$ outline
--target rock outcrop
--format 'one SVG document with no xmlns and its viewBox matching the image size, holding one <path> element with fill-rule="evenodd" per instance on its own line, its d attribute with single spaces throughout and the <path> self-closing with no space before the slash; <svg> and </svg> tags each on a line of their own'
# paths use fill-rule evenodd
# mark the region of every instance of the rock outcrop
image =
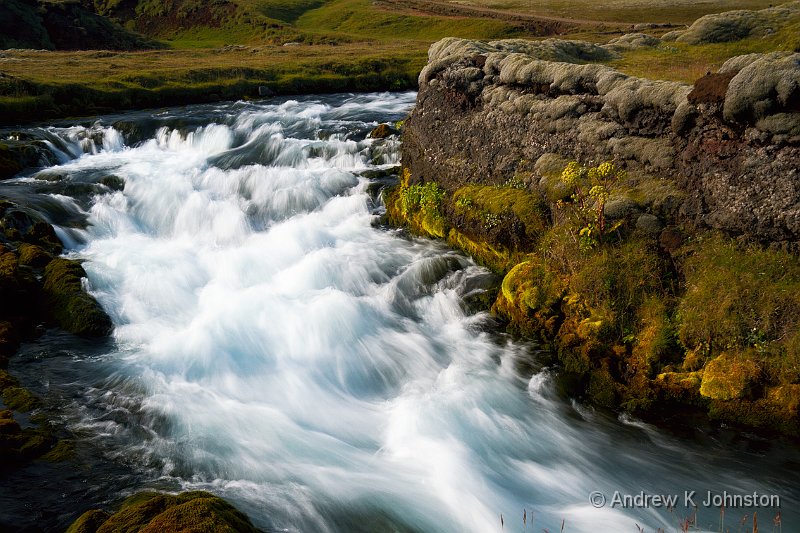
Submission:
<svg viewBox="0 0 800 533">
<path fill-rule="evenodd" d="M 697 226 L 719 229 L 732 235 L 797 250 L 800 236 L 800 53 L 779 53 L 738 57 L 727 62 L 719 72 L 698 81 L 695 87 L 673 82 L 638 79 L 600 64 L 575 62 L 603 59 L 618 44 L 602 46 L 566 41 L 504 41 L 485 43 L 448 38 L 432 46 L 427 67 L 421 72 L 418 104 L 408 122 L 404 142 L 404 162 L 416 180 L 434 179 L 451 192 L 467 183 L 500 184 L 513 175 L 534 174 L 536 161 L 550 153 L 583 161 L 615 160 L 648 180 L 667 180 L 677 188 L 673 197 L 643 199 L 663 204 L 655 206 L 655 215 L 673 216 Z"/>
<path fill-rule="evenodd" d="M 755 54 L 733 58 L 692 85 L 631 77 L 599 63 L 632 48 L 654 46 L 662 41 L 642 34 L 630 34 L 603 45 L 561 40 L 479 42 L 448 38 L 433 45 L 421 75 L 417 104 L 403 128 L 403 169 L 399 186 L 385 195 L 388 221 L 409 227 L 418 234 L 442 238 L 505 276 L 492 308 L 513 332 L 536 337 L 548 344 L 566 390 L 597 404 L 679 424 L 687 406 L 729 423 L 800 435 L 800 132 L 800 53 Z"/>
</svg>

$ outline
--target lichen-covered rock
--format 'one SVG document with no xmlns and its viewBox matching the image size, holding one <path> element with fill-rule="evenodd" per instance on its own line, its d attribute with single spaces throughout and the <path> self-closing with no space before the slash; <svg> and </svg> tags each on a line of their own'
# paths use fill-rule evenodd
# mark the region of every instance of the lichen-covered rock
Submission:
<svg viewBox="0 0 800 533">
<path fill-rule="evenodd" d="M 744 66 L 730 81 L 725 97 L 723 111 L 725 120 L 742 123 L 754 123 L 770 115 L 790 111 L 796 116 L 800 113 L 800 53 L 788 55 L 778 53 L 765 55 Z"/>
<path fill-rule="evenodd" d="M 604 47 L 619 52 L 657 46 L 661 43 L 661 39 L 642 33 L 630 33 L 611 40 Z"/>
<path fill-rule="evenodd" d="M 142 533 L 157 533 L 171 531 L 178 531 L 199 533 L 206 532 L 257 533 L 258 531 L 246 516 L 223 499 L 202 490 L 175 495 L 163 494 L 149 492 L 137 494 L 125 500 L 118 512 L 110 515 L 104 511 L 96 510 L 87 511 L 70 526 L 66 533 L 115 533 L 136 531 Z"/>
<path fill-rule="evenodd" d="M 630 170 L 672 181 L 681 194 L 672 197 L 680 202 L 669 207 L 670 213 L 679 214 L 681 223 L 724 230 L 752 240 L 782 242 L 782 246 L 800 248 L 800 107 L 798 54 L 759 54 L 727 62 L 720 72 L 700 79 L 694 87 L 674 82 L 645 80 L 628 76 L 605 65 L 581 62 L 578 57 L 596 53 L 595 48 L 553 40 L 531 44 L 520 40 L 481 43 L 460 39 L 447 39 L 433 45 L 429 53 L 431 60 L 421 76 L 418 104 L 409 119 L 404 140 L 404 164 L 424 180 L 434 179 L 450 193 L 471 182 L 499 184 L 512 175 L 533 170 L 530 164 L 546 153 L 559 153 L 563 158 L 591 161 L 614 159 Z M 544 197 L 555 199 L 564 192 L 553 177 L 539 176 Z"/>
<path fill-rule="evenodd" d="M 686 30 L 676 36 L 676 40 L 692 44 L 700 44 L 730 42 L 736 41 L 749 37 L 763 37 L 772 33 L 777 25 L 798 20 L 800 16 L 800 2 L 794 1 L 777 6 L 755 11 L 749 10 L 739 10 L 707 15 L 697 20 Z"/>
<path fill-rule="evenodd" d="M 57 258 L 50 262 L 44 270 L 42 294 L 43 304 L 47 312 L 63 329 L 77 335 L 97 337 L 107 335 L 111 330 L 112 325 L 109 317 L 96 301 L 83 290 L 82 279 L 86 277 L 86 273 L 83 268 L 78 262 L 62 258 Z"/>
</svg>

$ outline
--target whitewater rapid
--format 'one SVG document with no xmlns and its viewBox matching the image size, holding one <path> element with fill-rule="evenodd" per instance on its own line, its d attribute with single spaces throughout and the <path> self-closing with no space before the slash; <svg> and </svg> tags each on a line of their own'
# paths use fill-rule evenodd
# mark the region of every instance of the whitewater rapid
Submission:
<svg viewBox="0 0 800 533">
<path fill-rule="evenodd" d="M 109 461 L 125 461 L 157 484 L 209 490 L 229 498 L 265 530 L 308 532 L 378 531 L 489 532 L 502 530 L 523 531 L 523 509 L 527 528 L 573 531 L 636 531 L 636 526 L 676 528 L 681 510 L 594 507 L 590 492 L 657 493 L 733 489 L 778 493 L 790 502 L 798 494 L 769 469 L 756 478 L 749 469 L 755 459 L 743 452 L 684 443 L 635 420 L 619 420 L 559 397 L 549 371 L 530 372 L 536 349 L 493 332 L 491 316 L 469 311 L 463 300 L 485 289 L 491 276 L 468 258 L 432 241 L 409 238 L 397 230 L 375 226 L 382 208 L 367 173 L 399 164 L 399 140 L 368 140 L 365 133 L 380 122 L 402 119 L 414 104 L 414 93 L 316 97 L 171 110 L 147 119 L 153 127 L 134 141 L 111 125 L 47 129 L 58 162 L 19 182 L 89 183 L 91 193 L 50 192 L 48 198 L 86 223 L 57 226 L 71 257 L 84 260 L 88 286 L 115 322 L 113 348 L 97 358 L 107 374 L 86 386 L 85 397 L 65 414 L 70 429 L 99 442 Z M 111 174 L 125 182 L 121 190 L 97 185 Z M 711 510 L 703 526 L 714 530 L 717 511 Z M 184 125 L 173 124 L 184 113 Z"/>
</svg>

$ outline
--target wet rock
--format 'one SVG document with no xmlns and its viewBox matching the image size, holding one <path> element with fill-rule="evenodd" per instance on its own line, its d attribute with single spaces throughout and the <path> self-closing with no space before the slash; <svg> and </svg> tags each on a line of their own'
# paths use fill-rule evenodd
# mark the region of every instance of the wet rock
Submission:
<svg viewBox="0 0 800 533">
<path fill-rule="evenodd" d="M 384 139 L 392 135 L 396 135 L 398 132 L 396 129 L 389 125 L 384 123 L 379 125 L 372 130 L 371 130 L 367 138 Z"/>
<path fill-rule="evenodd" d="M 23 243 L 18 247 L 19 260 L 18 260 L 20 265 L 38 268 L 44 268 L 53 258 L 53 256 L 41 247 L 33 244 Z"/>
<path fill-rule="evenodd" d="M 112 325 L 110 318 L 95 300 L 83 290 L 82 279 L 86 277 L 86 273 L 83 268 L 78 262 L 62 258 L 57 258 L 50 262 L 45 269 L 43 279 L 42 300 L 48 316 L 56 322 L 65 330 L 77 335 L 93 337 L 106 336 L 111 330 Z"/>
<path fill-rule="evenodd" d="M 124 189 L 125 183 L 123 179 L 117 176 L 113 175 L 109 175 L 104 177 L 99 180 L 99 183 L 105 186 L 114 191 L 120 191 Z"/>
</svg>

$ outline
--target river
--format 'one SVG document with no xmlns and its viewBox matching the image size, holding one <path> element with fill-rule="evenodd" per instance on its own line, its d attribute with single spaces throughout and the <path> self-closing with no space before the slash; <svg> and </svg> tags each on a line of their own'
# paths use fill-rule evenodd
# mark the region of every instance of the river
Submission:
<svg viewBox="0 0 800 533">
<path fill-rule="evenodd" d="M 147 488 L 168 490 L 205 489 L 229 499 L 265 531 L 316 532 L 449 532 L 542 531 L 596 532 L 679 531 L 681 521 L 695 512 L 684 498 L 695 496 L 700 530 L 719 531 L 720 509 L 702 507 L 707 493 L 778 495 L 786 532 L 800 528 L 800 457 L 792 445 L 712 427 L 665 431 L 628 417 L 602 412 L 562 396 L 536 345 L 516 341 L 499 332 L 490 315 L 465 303 L 495 282 L 489 272 L 438 242 L 415 238 L 377 223 L 382 210 L 376 178 L 399 163 L 399 141 L 366 139 L 367 132 L 381 122 L 403 119 L 413 106 L 415 93 L 312 96 L 198 106 L 102 117 L 96 122 L 50 125 L 22 130 L 47 146 L 51 156 L 45 167 L 0 184 L 0 194 L 30 204 L 56 225 L 69 257 L 83 260 L 89 287 L 116 325 L 110 340 L 96 343 L 53 331 L 24 346 L 9 368 L 40 395 L 62 434 L 76 440 L 76 455 L 66 463 L 35 462 L 4 475 L 0 484 L 0 526 L 13 530 L 62 530 L 81 512 Z M 772 531 L 776 507 L 726 509 L 725 524 L 735 532 L 743 517 L 758 511 L 762 531 Z M 620 505 L 615 497 L 677 495 L 677 505 L 669 509 L 652 501 Z"/>
</svg>

